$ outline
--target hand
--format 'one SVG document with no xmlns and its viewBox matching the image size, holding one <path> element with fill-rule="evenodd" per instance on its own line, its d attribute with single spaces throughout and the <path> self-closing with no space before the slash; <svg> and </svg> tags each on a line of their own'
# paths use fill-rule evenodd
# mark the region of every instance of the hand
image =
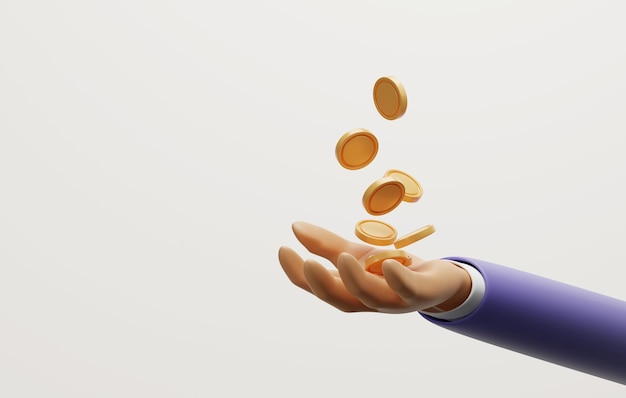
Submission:
<svg viewBox="0 0 626 398">
<path fill-rule="evenodd" d="M 452 311 L 468 297 L 471 287 L 471 280 L 467 271 L 451 262 L 443 260 L 425 261 L 411 254 L 412 264 L 407 267 L 394 260 L 385 260 L 382 266 L 383 276 L 376 275 L 366 271 L 364 267 L 365 259 L 371 255 L 384 250 L 349 241 L 329 231 L 314 225 L 302 222 L 295 222 L 292 227 L 295 236 L 311 253 L 324 257 L 334 265 L 337 269 L 328 269 L 315 260 L 304 260 L 293 250 L 287 247 L 281 247 L 279 251 L 279 261 L 284 271 L 293 283 L 324 301 L 345 312 L 354 312 L 369 311 L 387 313 L 403 313 L 421 310 L 432 312 Z"/>
</svg>

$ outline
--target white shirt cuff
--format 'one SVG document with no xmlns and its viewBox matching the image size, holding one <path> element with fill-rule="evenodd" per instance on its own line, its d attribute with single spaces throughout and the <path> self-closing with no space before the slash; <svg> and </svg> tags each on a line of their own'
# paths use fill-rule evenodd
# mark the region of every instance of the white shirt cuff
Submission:
<svg viewBox="0 0 626 398">
<path fill-rule="evenodd" d="M 449 311 L 435 313 L 423 311 L 419 312 L 438 319 L 450 321 L 462 318 L 472 313 L 480 304 L 485 293 L 485 283 L 484 279 L 478 270 L 470 265 L 454 261 L 450 261 L 454 264 L 464 269 L 469 273 L 471 280 L 471 290 L 466 300 L 459 306 Z"/>
</svg>

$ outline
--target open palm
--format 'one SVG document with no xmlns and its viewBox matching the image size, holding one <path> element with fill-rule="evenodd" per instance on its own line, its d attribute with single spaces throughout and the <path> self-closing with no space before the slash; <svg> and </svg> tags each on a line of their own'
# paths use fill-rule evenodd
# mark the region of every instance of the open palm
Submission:
<svg viewBox="0 0 626 398">
<path fill-rule="evenodd" d="M 279 262 L 290 280 L 296 285 L 335 307 L 346 312 L 370 311 L 388 313 L 403 313 L 421 310 L 432 312 L 440 312 L 454 309 L 467 298 L 471 287 L 471 280 L 466 271 L 451 262 L 443 260 L 426 261 L 412 255 L 412 264 L 407 267 L 394 260 L 385 260 L 382 267 L 384 276 L 375 275 L 366 271 L 364 265 L 366 258 L 382 250 L 347 240 L 342 237 L 320 227 L 302 222 L 295 222 L 292 227 L 295 236 L 309 252 L 329 260 L 336 268 L 329 269 L 313 259 L 305 260 L 292 249 L 284 246 L 279 249 Z"/>
</svg>

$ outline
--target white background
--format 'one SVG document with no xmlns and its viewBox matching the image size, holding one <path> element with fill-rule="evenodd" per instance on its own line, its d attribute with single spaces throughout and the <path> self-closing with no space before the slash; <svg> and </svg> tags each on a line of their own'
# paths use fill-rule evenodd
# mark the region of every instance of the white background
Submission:
<svg viewBox="0 0 626 398">
<path fill-rule="evenodd" d="M 507 265 L 626 300 L 624 284 L 626 105 L 626 3 L 618 1 L 309 2 L 121 1 L 1 1 L 0 7 L 0 397 L 215 397 L 272 396 L 315 397 L 448 396 L 520 397 L 585 396 L 623 397 L 623 386 L 469 339 L 434 326 L 417 315 L 343 314 L 290 284 L 277 263 L 277 248 L 287 244 L 305 254 L 291 234 L 290 224 L 297 219 L 316 223 L 353 239 L 353 224 L 367 216 L 359 201 L 365 187 L 389 168 L 404 169 L 421 181 L 426 193 L 418 204 L 405 204 L 383 218 L 403 233 L 433 222 L 438 232 L 409 249 L 428 259 L 460 254 Z M 380 139 L 380 154 L 370 166 L 357 172 L 342 169 L 334 157 L 334 144 L 345 131 L 358 127 L 370 128 Z M 377 115 L 371 96 L 374 81 L 384 75 L 396 75 L 405 85 L 410 103 L 404 118 L 390 122 Z"/>
</svg>

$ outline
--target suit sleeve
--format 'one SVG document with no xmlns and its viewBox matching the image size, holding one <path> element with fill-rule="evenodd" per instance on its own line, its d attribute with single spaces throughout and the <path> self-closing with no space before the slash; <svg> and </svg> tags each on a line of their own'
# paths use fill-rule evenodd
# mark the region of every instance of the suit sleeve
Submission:
<svg viewBox="0 0 626 398">
<path fill-rule="evenodd" d="M 470 314 L 458 320 L 446 321 L 422 314 L 428 320 L 449 330 L 492 344 L 626 385 L 626 302 L 531 274 L 480 260 L 452 256 L 448 260 L 465 263 L 475 267 L 483 276 L 485 283 L 485 294 L 479 306 Z"/>
</svg>

